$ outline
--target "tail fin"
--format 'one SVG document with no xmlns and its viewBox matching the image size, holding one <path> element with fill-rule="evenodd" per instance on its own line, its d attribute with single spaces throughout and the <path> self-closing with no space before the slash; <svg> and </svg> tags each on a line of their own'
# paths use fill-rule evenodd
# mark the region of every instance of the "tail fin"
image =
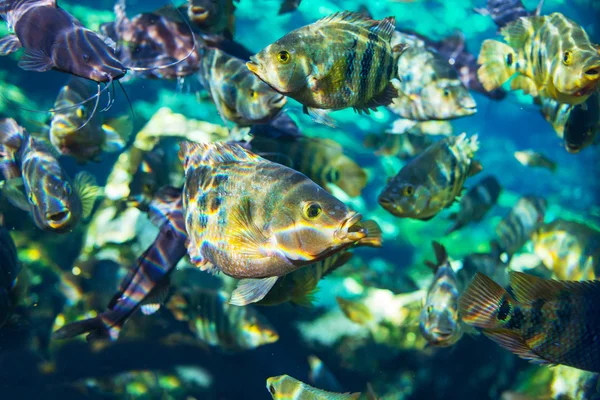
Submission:
<svg viewBox="0 0 600 400">
<path fill-rule="evenodd" d="M 488 39 L 483 42 L 477 63 L 481 65 L 477 72 L 479 80 L 487 91 L 491 91 L 500 87 L 514 74 L 518 71 L 516 69 L 517 55 L 513 48 L 506 44 L 493 40 Z"/>
<path fill-rule="evenodd" d="M 86 339 L 89 341 L 110 339 L 111 341 L 117 340 L 122 327 L 123 326 L 119 323 L 109 326 L 104 321 L 112 312 L 110 310 L 94 318 L 78 321 L 64 326 L 52 334 L 52 338 L 55 340 L 69 339 L 87 333 Z"/>
<path fill-rule="evenodd" d="M 501 286 L 485 275 L 478 272 L 463 293 L 459 301 L 459 308 L 461 317 L 464 322 L 475 327 L 485 329 L 498 329 L 502 328 L 503 322 L 508 320 L 516 302 Z"/>
<path fill-rule="evenodd" d="M 441 243 L 434 241 L 433 240 L 432 245 L 436 258 L 436 263 L 429 261 L 425 261 L 425 264 L 429 267 L 435 272 L 436 272 L 438 268 L 442 265 L 446 264 L 448 261 L 448 256 L 447 252 L 445 248 Z"/>
</svg>

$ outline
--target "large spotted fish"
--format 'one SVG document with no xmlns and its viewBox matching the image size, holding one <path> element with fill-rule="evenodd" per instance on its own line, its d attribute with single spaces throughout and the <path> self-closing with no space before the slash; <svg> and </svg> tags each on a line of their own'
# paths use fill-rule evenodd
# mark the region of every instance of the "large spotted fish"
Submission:
<svg viewBox="0 0 600 400">
<path fill-rule="evenodd" d="M 359 398 L 361 394 L 359 393 L 335 393 L 315 388 L 296 379 L 288 375 L 280 375 L 282 376 L 271 377 L 267 379 L 267 388 L 274 400 L 300 399 L 313 400 L 355 400 Z"/>
<path fill-rule="evenodd" d="M 333 254 L 353 244 L 367 235 L 359 223 L 361 215 L 352 211 L 344 204 L 299 172 L 255 155 L 236 144 L 211 143 L 203 144 L 181 142 L 180 155 L 185 171 L 185 182 L 183 196 L 186 229 L 189 234 L 188 251 L 192 262 L 203 269 L 223 273 L 238 279 L 253 278 L 252 284 L 237 287 L 236 293 L 249 303 L 261 298 L 268 292 L 280 277 Z"/>
</svg>

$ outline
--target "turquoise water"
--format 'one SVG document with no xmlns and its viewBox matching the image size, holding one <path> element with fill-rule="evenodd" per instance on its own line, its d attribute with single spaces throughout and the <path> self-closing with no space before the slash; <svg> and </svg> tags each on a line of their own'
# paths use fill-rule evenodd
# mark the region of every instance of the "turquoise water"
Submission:
<svg viewBox="0 0 600 400">
<path fill-rule="evenodd" d="M 21 269 L 11 295 L 12 306 L 2 310 L 8 317 L 0 332 L 0 399 L 267 399 L 266 378 L 286 374 L 318 387 L 321 381 L 311 382 L 308 356 L 318 356 L 339 382 L 329 390 L 366 393 L 369 382 L 380 399 L 517 399 L 508 394 L 518 392 L 533 399 L 590 399 L 600 397 L 598 375 L 572 368 L 535 366 L 504 350 L 482 335 L 466 333 L 458 343 L 446 348 L 428 347 L 419 330 L 419 311 L 433 275 L 422 261 L 434 259 L 431 241 L 442 241 L 457 270 L 468 254 L 489 251 L 496 227 L 521 196 L 533 194 L 547 200 L 544 222 L 561 218 L 584 222 L 598 229 L 600 218 L 598 145 L 588 147 L 576 155 L 569 154 L 530 97 L 512 91 L 500 102 L 473 91 L 478 113 L 450 121 L 453 134 L 479 135 L 480 148 L 476 156 L 485 170 L 465 183 L 468 190 L 486 175 L 495 175 L 503 189 L 497 203 L 482 220 L 446 236 L 450 213 L 459 209 L 457 203 L 429 221 L 395 218 L 376 201 L 387 181 L 408 162 L 393 156 L 381 156 L 363 144 L 369 134 L 383 135 L 398 117 L 384 107 L 368 115 L 359 115 L 348 109 L 331 113 L 337 128 L 315 124 L 296 101 L 289 99 L 283 110 L 307 137 L 332 139 L 365 171 L 368 180 L 360 195 L 352 197 L 338 187 L 329 187 L 334 196 L 382 228 L 383 248 L 357 248 L 348 264 L 321 280 L 311 308 L 286 303 L 271 307 L 251 306 L 277 333 L 277 340 L 252 349 L 230 349 L 224 342 L 208 344 L 196 335 L 196 321 L 188 315 L 179 317 L 172 306 L 179 292 L 221 290 L 227 299 L 237 281 L 222 274 L 212 275 L 195 268 L 185 256 L 171 276 L 171 290 L 158 311 L 150 316 L 138 311 L 126 323 L 116 342 L 88 343 L 83 335 L 66 341 L 50 337 L 52 332 L 70 322 L 93 317 L 104 311 L 137 258 L 152 244 L 159 232 L 146 216 L 126 201 L 142 178 L 124 172 L 141 170 L 135 155 L 154 153 L 148 158 L 154 190 L 163 185 L 182 186 L 183 178 L 177 153 L 180 140 L 214 141 L 228 139 L 222 117 L 194 74 L 180 81 L 136 78 L 123 80 L 124 93 L 116 86 L 115 101 L 104 118 L 128 117 L 132 131 L 123 150 L 101 153 L 99 160 L 80 165 L 72 156 L 60 156 L 59 162 L 71 179 L 80 171 L 90 172 L 103 189 L 90 216 L 64 235 L 40 230 L 26 213 L 0 195 L 0 211 L 17 248 Z M 289 32 L 338 11 L 354 11 L 364 4 L 376 20 L 395 15 L 397 29 L 414 31 L 436 42 L 459 31 L 464 34 L 467 49 L 476 56 L 484 39 L 498 38 L 492 18 L 475 13 L 472 8 L 485 7 L 484 1 L 327 1 L 303 0 L 297 11 L 277 16 L 278 0 L 240 0 L 236 7 L 234 39 L 255 53 Z M 0 118 L 13 118 L 37 137 L 47 135 L 48 113 L 29 110 L 50 110 L 69 76 L 61 72 L 27 72 L 16 66 L 21 53 L 0 57 Z M 596 44 L 600 39 L 600 9 L 596 2 L 579 0 L 545 0 L 541 14 L 561 12 L 581 25 Z M 58 3 L 93 31 L 114 19 L 112 2 L 96 0 Z M 509 268 L 552 278 L 552 266 L 545 266 L 528 241 L 511 260 Z M 336 301 L 337 296 L 365 304 L 375 318 L 362 326 L 345 318 Z M 542 153 L 558 164 L 556 171 L 522 166 L 512 154 L 527 148 Z M 129 17 L 165 6 L 161 0 L 132 1 L 126 1 Z M 276 154 L 274 160 L 300 170 L 298 162 Z M 236 312 L 220 308 L 215 320 Z M 536 1 L 523 2 L 528 11 L 536 8 Z M 248 333 L 257 328 L 245 326 L 242 331 Z M 3 23 L 0 34 L 8 33 Z"/>
</svg>

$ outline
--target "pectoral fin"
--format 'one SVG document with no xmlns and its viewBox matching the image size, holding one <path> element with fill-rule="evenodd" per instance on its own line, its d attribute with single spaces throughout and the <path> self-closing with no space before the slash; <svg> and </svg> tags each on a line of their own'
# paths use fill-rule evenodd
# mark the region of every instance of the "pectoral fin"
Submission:
<svg viewBox="0 0 600 400">
<path fill-rule="evenodd" d="M 19 50 L 22 46 L 17 36 L 13 34 L 10 34 L 0 39 L 0 56 L 4 56 Z"/>
<path fill-rule="evenodd" d="M 40 50 L 27 50 L 19 61 L 18 66 L 24 70 L 28 71 L 45 72 L 55 67 L 54 63 L 49 55 Z"/>
<path fill-rule="evenodd" d="M 237 287 L 232 293 L 229 303 L 238 306 L 243 306 L 260 301 L 265 297 L 275 284 L 279 278 L 278 276 L 261 279 L 243 279 L 239 281 Z"/>
</svg>

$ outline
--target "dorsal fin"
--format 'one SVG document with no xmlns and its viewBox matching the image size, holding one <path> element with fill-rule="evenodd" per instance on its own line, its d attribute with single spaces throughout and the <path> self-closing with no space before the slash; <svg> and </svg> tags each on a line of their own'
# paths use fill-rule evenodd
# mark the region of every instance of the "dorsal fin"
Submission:
<svg viewBox="0 0 600 400">
<path fill-rule="evenodd" d="M 436 263 L 429 261 L 425 261 L 425 265 L 432 269 L 434 273 L 437 272 L 438 268 L 448 262 L 448 256 L 445 247 L 440 243 L 436 241 L 433 241 L 432 244 L 436 258 Z"/>
<path fill-rule="evenodd" d="M 340 22 L 348 23 L 357 26 L 362 27 L 380 35 L 385 41 L 390 41 L 395 28 L 395 17 L 388 17 L 382 20 L 375 20 L 368 17 L 361 13 L 346 11 L 342 12 L 338 12 L 323 18 L 315 23 L 318 24 L 326 24 Z"/>
<path fill-rule="evenodd" d="M 182 141 L 180 145 L 179 157 L 183 164 L 186 171 L 191 161 L 196 165 L 209 165 L 236 162 L 268 162 L 267 160 L 245 149 L 237 143 L 197 143 L 186 141 Z"/>
<path fill-rule="evenodd" d="M 581 296 L 594 295 L 600 290 L 600 281 L 561 281 L 549 279 L 544 279 L 531 275 L 515 271 L 510 271 L 510 285 L 518 301 L 525 304 L 530 304 L 534 301 L 540 299 L 547 301 L 557 300 L 561 292 L 569 293 L 575 295 Z"/>
</svg>

